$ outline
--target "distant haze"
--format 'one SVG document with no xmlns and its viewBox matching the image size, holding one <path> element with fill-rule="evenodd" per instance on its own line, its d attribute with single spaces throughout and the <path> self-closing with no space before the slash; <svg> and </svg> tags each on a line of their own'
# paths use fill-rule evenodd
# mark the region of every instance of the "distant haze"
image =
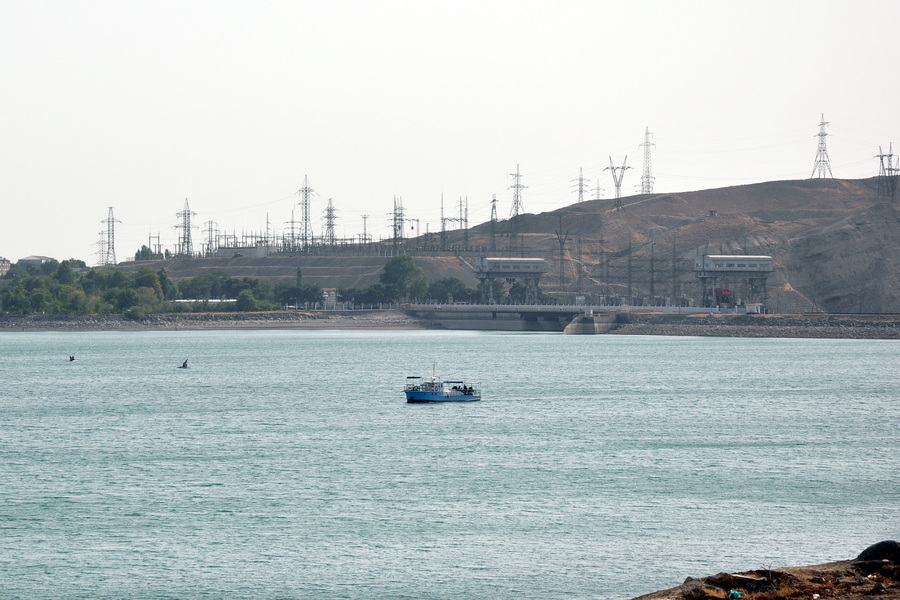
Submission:
<svg viewBox="0 0 900 600">
<path fill-rule="evenodd" d="M 389 237 L 394 196 L 401 196 L 407 217 L 419 220 L 420 232 L 440 230 L 441 196 L 449 217 L 461 197 L 468 198 L 470 226 L 489 219 L 491 196 L 497 194 L 499 217 L 508 218 L 512 200 L 510 173 L 521 168 L 524 210 L 535 214 L 577 202 L 576 181 L 582 168 L 593 198 L 599 181 L 605 199 L 615 195 L 608 157 L 620 165 L 628 157 L 622 190 L 626 197 L 640 190 L 645 127 L 653 133 L 652 162 L 655 192 L 677 192 L 773 180 L 809 178 L 813 170 L 821 113 L 829 123 L 827 141 L 833 174 L 841 179 L 876 176 L 878 148 L 900 140 L 897 106 L 899 79 L 892 72 L 900 2 L 881 0 L 856 2 L 677 2 L 517 1 L 378 2 L 74 1 L 0 2 L 0 178 L 0 255 L 14 261 L 31 254 L 97 262 L 97 243 L 110 206 L 115 207 L 117 260 L 130 258 L 152 233 L 170 250 L 177 243 L 176 216 L 188 198 L 195 215 L 194 245 L 202 243 L 208 220 L 227 233 L 283 233 L 306 174 L 315 192 L 311 208 L 315 235 L 321 235 L 323 211 L 330 197 L 337 211 L 336 237 L 362 234 L 364 214 L 373 238 Z"/>
</svg>

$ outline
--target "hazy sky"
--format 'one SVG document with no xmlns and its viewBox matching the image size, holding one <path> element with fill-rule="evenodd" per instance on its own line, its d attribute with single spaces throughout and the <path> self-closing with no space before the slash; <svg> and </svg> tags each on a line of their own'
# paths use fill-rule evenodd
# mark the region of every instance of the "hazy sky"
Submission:
<svg viewBox="0 0 900 600">
<path fill-rule="evenodd" d="M 412 1 L 82 1 L 0 0 L 0 255 L 13 261 L 32 254 L 97 262 L 98 241 L 110 206 L 114 207 L 117 259 L 128 259 L 152 234 L 174 251 L 179 213 L 187 197 L 195 216 L 194 244 L 201 245 L 208 220 L 230 234 L 285 230 L 305 174 L 316 191 L 311 208 L 316 236 L 329 197 L 337 210 L 337 237 L 360 235 L 365 214 L 373 237 L 388 237 L 394 196 L 400 196 L 408 218 L 419 219 L 420 232 L 439 231 L 441 194 L 449 217 L 461 197 L 468 197 L 470 226 L 489 219 L 492 194 L 497 194 L 499 217 L 510 216 L 512 174 L 520 164 L 525 212 L 540 213 L 576 202 L 575 181 L 580 172 L 609 199 L 615 195 L 608 159 L 634 167 L 624 174 L 623 196 L 640 190 L 644 128 L 653 132 L 654 192 L 695 190 L 771 180 L 809 178 L 813 170 L 821 112 L 829 123 L 828 149 L 835 177 L 858 178 L 876 175 L 878 146 L 900 141 L 896 36 L 900 5 L 896 0 L 755 2 L 418 0 Z"/>
</svg>

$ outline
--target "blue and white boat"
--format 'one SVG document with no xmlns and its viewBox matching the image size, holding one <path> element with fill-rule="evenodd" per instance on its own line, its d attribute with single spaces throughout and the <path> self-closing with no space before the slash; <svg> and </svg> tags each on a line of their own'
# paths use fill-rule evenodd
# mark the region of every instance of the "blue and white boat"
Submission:
<svg viewBox="0 0 900 600">
<path fill-rule="evenodd" d="M 481 399 L 481 391 L 475 383 L 466 381 L 442 381 L 433 376 L 428 378 L 409 376 L 404 389 L 408 403 L 464 402 L 477 401 Z"/>
</svg>

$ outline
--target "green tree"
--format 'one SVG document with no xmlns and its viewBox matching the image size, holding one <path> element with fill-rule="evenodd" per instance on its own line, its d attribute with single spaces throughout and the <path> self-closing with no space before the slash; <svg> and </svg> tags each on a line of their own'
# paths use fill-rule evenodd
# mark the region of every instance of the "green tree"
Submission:
<svg viewBox="0 0 900 600">
<path fill-rule="evenodd" d="M 455 302 L 467 302 L 473 299 L 475 292 L 467 287 L 457 278 L 450 277 L 438 280 L 430 284 L 428 288 L 427 298 L 441 302 L 457 301 Z"/>
<path fill-rule="evenodd" d="M 31 312 L 38 313 L 43 312 L 45 308 L 51 301 L 52 297 L 49 291 L 44 288 L 38 288 L 31 291 L 28 296 L 28 307 Z"/>
<path fill-rule="evenodd" d="M 158 272 L 147 266 L 143 266 L 136 271 L 133 277 L 133 286 L 138 289 L 143 287 L 148 288 L 154 293 L 155 297 L 154 304 L 160 302 L 164 297 L 161 283 Z"/>
<path fill-rule="evenodd" d="M 238 293 L 236 305 L 236 310 L 243 312 L 256 311 L 258 306 L 257 301 L 253 295 L 252 291 L 248 289 L 244 289 Z"/>
<path fill-rule="evenodd" d="M 178 286 L 170 279 L 168 277 L 165 269 L 159 269 L 158 275 L 163 293 L 163 299 L 168 300 L 173 300 L 177 298 L 178 290 Z"/>
<path fill-rule="evenodd" d="M 83 290 L 76 286 L 72 285 L 61 285 L 57 291 L 56 296 L 59 303 L 61 312 L 68 314 L 84 314 L 87 309 L 87 297 Z"/>
<path fill-rule="evenodd" d="M 62 261 L 57 267 L 52 277 L 56 282 L 62 285 L 66 285 L 73 284 L 76 279 L 76 274 L 69 261 Z"/>
<path fill-rule="evenodd" d="M 416 264 L 409 255 L 401 255 L 390 259 L 385 265 L 379 279 L 381 284 L 395 287 L 397 299 L 410 298 L 423 298 L 427 292 L 428 282 L 423 269 Z"/>
</svg>

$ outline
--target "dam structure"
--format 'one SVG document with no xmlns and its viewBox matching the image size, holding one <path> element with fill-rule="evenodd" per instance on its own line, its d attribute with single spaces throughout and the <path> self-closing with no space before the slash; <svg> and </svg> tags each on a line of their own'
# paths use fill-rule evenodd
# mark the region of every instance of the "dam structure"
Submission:
<svg viewBox="0 0 900 600">
<path fill-rule="evenodd" d="M 628 318 L 618 316 L 630 313 L 657 313 L 683 315 L 700 314 L 751 314 L 756 307 L 717 307 L 649 306 L 565 304 L 448 304 L 411 303 L 403 305 L 404 311 L 414 317 L 433 322 L 436 326 L 453 330 L 479 330 L 563 332 L 569 328 L 571 332 L 584 333 L 603 333 L 613 326 L 617 319 Z"/>
</svg>

